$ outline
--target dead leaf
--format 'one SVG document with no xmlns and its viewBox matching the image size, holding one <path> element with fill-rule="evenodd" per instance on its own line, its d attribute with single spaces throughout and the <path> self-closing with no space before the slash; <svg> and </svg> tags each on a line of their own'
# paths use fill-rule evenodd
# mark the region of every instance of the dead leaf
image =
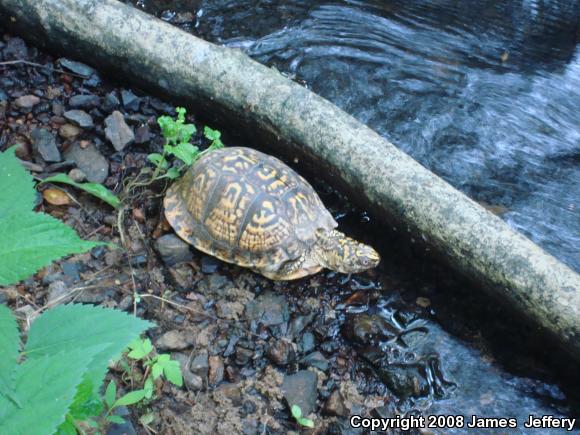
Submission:
<svg viewBox="0 0 580 435">
<path fill-rule="evenodd" d="M 45 201 L 52 205 L 67 205 L 71 203 L 70 198 L 67 193 L 62 190 L 55 188 L 50 188 L 45 190 L 44 190 L 42 194 Z"/>
</svg>

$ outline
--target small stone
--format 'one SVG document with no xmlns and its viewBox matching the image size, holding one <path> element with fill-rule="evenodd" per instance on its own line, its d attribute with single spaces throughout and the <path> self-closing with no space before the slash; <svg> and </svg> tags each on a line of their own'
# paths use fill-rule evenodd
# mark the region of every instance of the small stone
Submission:
<svg viewBox="0 0 580 435">
<path fill-rule="evenodd" d="M 89 142 L 83 150 L 79 142 L 75 142 L 67 151 L 65 154 L 65 158 L 75 162 L 78 169 L 85 173 L 86 177 L 89 182 L 98 183 L 104 182 L 108 175 L 109 168 L 109 164 L 107 160 L 98 150 L 95 145 Z"/>
<path fill-rule="evenodd" d="M 92 117 L 88 114 L 82 110 L 70 110 L 65 112 L 64 113 L 64 117 L 68 120 L 72 122 L 82 128 L 90 128 L 94 126 Z"/>
<path fill-rule="evenodd" d="M 281 388 L 285 399 L 289 407 L 296 405 L 300 407 L 303 416 L 306 416 L 313 412 L 315 408 L 317 397 L 317 376 L 314 372 L 307 370 L 301 370 L 294 374 L 285 376 L 283 383 Z"/>
<path fill-rule="evenodd" d="M 63 115 L 65 110 L 64 109 L 64 105 L 54 102 L 52 104 L 52 111 L 55 116 L 59 116 L 59 117 Z"/>
<path fill-rule="evenodd" d="M 138 127 L 137 128 L 135 132 L 135 143 L 140 144 L 148 142 L 151 138 L 149 126 L 145 124 Z"/>
<path fill-rule="evenodd" d="M 204 255 L 201 260 L 201 269 L 202 273 L 209 274 L 211 274 L 215 273 L 218 269 L 220 263 L 218 262 L 220 261 L 215 258 L 210 256 Z"/>
<path fill-rule="evenodd" d="M 214 394 L 218 394 L 230 400 L 234 406 L 240 406 L 242 403 L 242 394 L 240 389 L 237 385 L 229 383 L 231 384 L 225 384 L 221 385 L 214 390 Z"/>
<path fill-rule="evenodd" d="M 15 106 L 22 109 L 30 109 L 40 102 L 40 98 L 34 95 L 23 95 L 25 96 L 18 97 L 14 102 Z"/>
<path fill-rule="evenodd" d="M 75 125 L 71 124 L 63 124 L 59 129 L 59 134 L 62 138 L 70 140 L 76 138 L 81 132 L 82 134 L 82 129 L 79 127 Z"/>
<path fill-rule="evenodd" d="M 83 63 L 64 58 L 60 58 L 58 61 L 62 67 L 74 73 L 88 77 L 89 77 L 97 72 L 91 67 Z"/>
<path fill-rule="evenodd" d="M 11 37 L 6 43 L 6 45 L 3 50 L 4 57 L 6 60 L 21 59 L 28 59 L 28 50 L 26 44 L 23 39 L 16 37 Z"/>
<path fill-rule="evenodd" d="M 41 157 L 45 162 L 60 162 L 62 159 L 60 152 L 56 144 L 56 137 L 46 129 L 36 128 L 31 133 L 33 152 Z"/>
<path fill-rule="evenodd" d="M 75 108 L 87 108 L 89 109 L 98 106 L 100 103 L 100 98 L 96 95 L 88 94 L 90 95 L 75 95 L 70 98 L 68 103 L 70 107 Z"/>
<path fill-rule="evenodd" d="M 119 107 L 120 103 L 120 102 L 116 95 L 115 94 L 114 90 L 106 95 L 103 102 L 102 107 L 106 112 L 110 112 L 115 109 Z"/>
<path fill-rule="evenodd" d="M 68 174 L 69 178 L 78 183 L 84 182 L 86 179 L 86 174 L 81 170 L 77 168 L 73 168 L 75 169 L 70 170 Z"/>
<path fill-rule="evenodd" d="M 105 134 L 107 138 L 113 145 L 116 150 L 119 151 L 123 150 L 126 146 L 130 144 L 134 141 L 135 137 L 132 129 L 127 125 L 123 116 L 120 111 L 114 111 L 110 116 L 105 119 Z"/>
<path fill-rule="evenodd" d="M 64 281 L 70 284 L 76 283 L 76 282 L 80 281 L 80 264 L 76 262 L 72 261 L 61 262 L 61 268 L 64 274 Z"/>
<path fill-rule="evenodd" d="M 224 364 L 222 358 L 219 356 L 210 356 L 208 360 L 209 366 L 208 380 L 209 384 L 213 385 L 217 384 L 223 380 L 224 374 Z"/>
<path fill-rule="evenodd" d="M 305 332 L 302 337 L 302 338 L 300 342 L 301 352 L 306 353 L 310 352 L 315 348 L 316 342 L 314 335 L 310 332 Z"/>
<path fill-rule="evenodd" d="M 258 322 L 266 326 L 278 325 L 288 321 L 289 317 L 289 312 L 288 305 L 284 296 L 268 292 L 260 296 L 246 305 L 246 315 L 248 319 L 256 320 Z"/>
<path fill-rule="evenodd" d="M 190 371 L 199 376 L 203 379 L 207 379 L 209 371 L 209 358 L 207 352 L 202 352 L 194 357 L 190 365 Z"/>
<path fill-rule="evenodd" d="M 431 302 L 429 298 L 425 297 L 417 297 L 416 300 L 416 304 L 421 307 L 424 308 L 428 308 L 431 304 Z"/>
<path fill-rule="evenodd" d="M 156 347 L 161 350 L 182 350 L 188 348 L 190 345 L 183 332 L 178 330 L 170 330 L 164 334 L 156 340 Z"/>
<path fill-rule="evenodd" d="M 48 288 L 48 294 L 47 305 L 52 306 L 58 304 L 63 304 L 71 300 L 73 294 L 68 292 L 68 288 L 65 282 L 60 280 L 58 280 L 51 283 Z"/>
<path fill-rule="evenodd" d="M 172 234 L 167 234 L 157 239 L 155 243 L 156 248 L 165 264 L 169 266 L 172 266 L 176 264 L 191 261 L 193 258 L 189 245 L 176 235 Z"/>
<path fill-rule="evenodd" d="M 329 364 L 328 360 L 324 356 L 320 351 L 316 351 L 301 359 L 299 362 L 309 367 L 313 367 L 318 369 L 324 372 L 328 370 Z"/>
<path fill-rule="evenodd" d="M 188 366 L 189 361 L 189 357 L 182 353 L 172 353 L 172 359 L 178 361 L 180 364 L 182 374 L 186 387 L 191 391 L 200 391 L 203 387 L 203 379 L 198 375 L 193 373 Z"/>
<path fill-rule="evenodd" d="M 135 95 L 134 93 L 129 90 L 122 90 L 121 93 L 121 97 L 123 104 L 124 108 L 128 110 L 138 110 L 140 101 L 140 98 Z"/>
<path fill-rule="evenodd" d="M 295 359 L 295 353 L 291 343 L 285 340 L 272 340 L 266 352 L 266 356 L 274 363 L 280 366 L 284 366 L 291 362 Z"/>
<path fill-rule="evenodd" d="M 335 416 L 342 416 L 346 417 L 349 413 L 349 409 L 345 406 L 343 397 L 339 390 L 335 390 L 330 396 L 326 402 L 323 408 L 323 412 L 328 415 Z"/>
<path fill-rule="evenodd" d="M 246 365 L 253 358 L 254 352 L 252 349 L 248 349 L 239 345 L 236 348 L 236 354 L 235 361 L 237 365 L 242 366 Z"/>
</svg>

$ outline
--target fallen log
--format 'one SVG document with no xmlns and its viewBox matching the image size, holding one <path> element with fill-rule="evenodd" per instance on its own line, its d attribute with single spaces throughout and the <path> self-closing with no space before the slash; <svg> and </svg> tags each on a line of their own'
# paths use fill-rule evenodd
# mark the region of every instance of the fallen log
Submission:
<svg viewBox="0 0 580 435">
<path fill-rule="evenodd" d="M 11 28 L 38 45 L 47 46 L 99 68 L 115 72 L 193 107 L 205 106 L 234 118 L 239 122 L 254 125 L 276 137 L 295 154 L 306 156 L 330 168 L 335 177 L 391 223 L 396 223 L 427 243 L 444 256 L 453 267 L 475 280 L 485 284 L 490 293 L 507 300 L 521 312 L 558 337 L 570 353 L 580 359 L 580 276 L 418 163 L 373 131 L 326 100 L 284 77 L 276 71 L 259 64 L 239 51 L 211 44 L 116 0 L 0 0 L 0 18 Z"/>
</svg>

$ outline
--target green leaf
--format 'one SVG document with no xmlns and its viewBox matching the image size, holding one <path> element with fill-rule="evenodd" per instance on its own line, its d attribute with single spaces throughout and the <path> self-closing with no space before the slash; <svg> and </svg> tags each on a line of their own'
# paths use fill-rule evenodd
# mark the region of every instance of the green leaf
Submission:
<svg viewBox="0 0 580 435">
<path fill-rule="evenodd" d="M 113 408 L 121 406 L 125 406 L 132 405 L 144 399 L 145 397 L 145 392 L 144 388 L 139 390 L 131 391 L 120 398 L 114 403 Z"/>
<path fill-rule="evenodd" d="M 98 198 L 115 208 L 120 207 L 120 200 L 115 194 L 101 184 L 93 183 L 78 183 L 74 181 L 67 175 L 60 173 L 45 179 L 39 184 L 50 182 L 68 184 L 85 191 Z"/>
<path fill-rule="evenodd" d="M 96 246 L 102 245 L 104 243 L 87 241 L 80 239 L 73 229 L 64 224 L 60 221 L 46 214 L 28 212 L 10 216 L 0 219 L 0 259 L 0 285 L 7 285 L 18 281 L 27 277 L 41 268 L 66 255 L 85 252 Z"/>
<path fill-rule="evenodd" d="M 125 424 L 125 420 L 121 417 L 117 415 L 110 415 L 106 417 L 107 420 L 113 423 L 123 425 L 121 424 Z"/>
<path fill-rule="evenodd" d="M 85 420 L 91 417 L 97 417 L 103 412 L 103 406 L 100 397 L 94 390 L 93 385 L 89 380 L 85 379 L 78 387 L 74 400 L 69 409 L 69 414 L 76 420 Z"/>
<path fill-rule="evenodd" d="M 29 172 L 25 170 L 19 161 L 15 156 L 15 147 L 13 147 L 0 154 L 0 219 L 4 218 L 10 215 L 29 212 L 34 208 L 36 194 L 34 187 L 33 179 Z"/>
<path fill-rule="evenodd" d="M 152 365 L 151 372 L 153 379 L 158 379 L 161 375 L 163 372 L 163 365 L 157 362 Z"/>
<path fill-rule="evenodd" d="M 128 347 L 132 350 L 126 355 L 130 358 L 135 359 L 141 359 L 143 358 L 153 351 L 153 346 L 149 339 L 143 339 L 139 338 L 130 343 Z"/>
<path fill-rule="evenodd" d="M 173 179 L 179 178 L 180 174 L 181 175 L 178 169 L 174 168 L 170 168 L 167 172 L 166 175 L 168 178 Z"/>
<path fill-rule="evenodd" d="M 169 116 L 160 116 L 157 121 L 161 129 L 162 133 L 166 140 L 170 143 L 174 143 L 176 142 L 179 130 L 179 126 L 175 120 Z"/>
<path fill-rule="evenodd" d="M 162 169 L 166 169 L 169 165 L 164 156 L 164 155 L 157 153 L 152 153 L 147 156 L 148 160 L 152 162 L 155 166 L 159 167 Z"/>
<path fill-rule="evenodd" d="M 314 423 L 312 420 L 305 418 L 301 417 L 297 419 L 297 422 L 302 426 L 310 428 L 314 428 Z"/>
<path fill-rule="evenodd" d="M 92 383 L 94 393 L 98 394 L 110 360 L 118 357 L 128 344 L 153 324 L 118 310 L 110 309 L 90 305 L 70 304 L 58 306 L 46 312 L 32 323 L 25 349 L 25 353 L 29 359 L 39 358 L 46 355 L 53 355 L 59 352 L 68 352 L 100 344 L 105 344 L 104 348 L 95 356 L 89 365 L 85 378 Z"/>
<path fill-rule="evenodd" d="M 149 399 L 153 396 L 154 386 L 154 385 L 150 375 L 145 381 L 143 390 L 145 391 L 145 399 Z"/>
<path fill-rule="evenodd" d="M 174 360 L 164 363 L 163 368 L 163 372 L 166 379 L 175 385 L 179 387 L 183 386 L 183 379 L 179 362 Z"/>
<path fill-rule="evenodd" d="M 148 413 L 143 415 L 139 418 L 139 422 L 143 425 L 147 425 L 154 421 L 154 417 L 153 413 Z"/>
<path fill-rule="evenodd" d="M 20 341 L 18 328 L 15 317 L 11 313 L 10 309 L 3 305 L 0 305 L 0 390 L 0 394 L 6 394 L 10 391 L 8 387 L 11 383 L 11 377 L 16 367 L 19 350 Z"/>
<path fill-rule="evenodd" d="M 108 385 L 105 392 L 104 399 L 106 404 L 108 408 L 112 407 L 115 401 L 117 392 L 116 384 L 114 380 L 111 380 Z"/>
<path fill-rule="evenodd" d="M 193 135 L 194 134 L 195 134 L 197 130 L 194 124 L 182 124 L 179 129 L 178 137 L 177 141 L 179 142 L 183 142 L 188 143 Z"/>
<path fill-rule="evenodd" d="M 99 352 L 102 346 L 73 349 L 69 351 L 28 359 L 16 369 L 15 377 L 13 383 L 23 407 L 19 407 L 2 395 L 0 395 L 0 432 L 4 435 L 18 434 L 37 435 L 53 434 L 64 420 L 68 408 L 74 397 L 76 390 L 82 379 L 84 372 L 95 354 Z"/>
<path fill-rule="evenodd" d="M 204 136 L 208 139 L 213 141 L 218 140 L 221 138 L 221 132 L 217 130 L 211 129 L 210 127 L 206 126 L 205 125 L 204 132 Z"/>
<path fill-rule="evenodd" d="M 291 413 L 293 417 L 297 420 L 300 418 L 301 418 L 302 414 L 301 408 L 297 405 L 292 405 L 291 409 Z"/>
<path fill-rule="evenodd" d="M 199 153 L 199 148 L 189 143 L 184 142 L 172 147 L 165 147 L 166 153 L 173 155 L 183 161 L 186 165 L 190 166 L 194 160 L 194 156 Z"/>
<path fill-rule="evenodd" d="M 69 415 L 71 414 L 67 414 L 65 420 L 58 428 L 55 434 L 56 435 L 77 435 L 77 431 L 74 423 L 74 419 Z"/>
</svg>

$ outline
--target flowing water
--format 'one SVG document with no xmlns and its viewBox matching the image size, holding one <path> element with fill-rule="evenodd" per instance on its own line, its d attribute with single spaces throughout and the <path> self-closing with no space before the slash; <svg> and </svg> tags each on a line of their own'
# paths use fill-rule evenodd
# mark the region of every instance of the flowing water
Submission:
<svg viewBox="0 0 580 435">
<path fill-rule="evenodd" d="M 580 272 L 580 44 L 580 3 L 576 0 L 438 0 L 344 1 L 136 0 L 132 3 L 210 41 L 242 49 L 252 57 L 291 76 L 361 120 L 450 183 L 502 217 L 507 222 L 574 269 Z M 576 414 L 561 387 L 526 376 L 523 369 L 509 375 L 494 364 L 494 358 L 468 346 L 431 321 L 416 319 L 421 325 L 407 337 L 414 343 L 398 350 L 402 355 L 409 346 L 423 356 L 436 351 L 438 364 L 423 358 L 419 371 L 427 373 L 431 412 L 515 416 L 525 421 L 528 414 Z M 350 338 L 388 386 L 394 373 L 380 371 L 400 362 L 389 360 L 392 350 L 382 340 L 362 342 L 356 333 Z M 397 302 L 380 298 L 355 312 L 379 323 L 402 325 L 395 315 Z M 514 334 L 499 327 L 498 336 Z M 485 314 L 498 315 L 492 306 Z M 444 329 L 454 330 L 449 320 Z"/>
</svg>

